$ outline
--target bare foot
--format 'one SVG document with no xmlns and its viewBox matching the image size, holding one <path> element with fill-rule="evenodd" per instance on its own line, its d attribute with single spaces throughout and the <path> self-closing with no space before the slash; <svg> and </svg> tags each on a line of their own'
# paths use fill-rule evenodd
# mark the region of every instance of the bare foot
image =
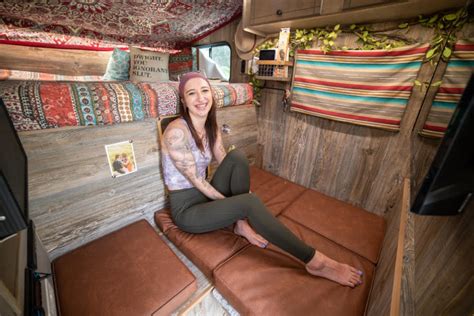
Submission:
<svg viewBox="0 0 474 316">
<path fill-rule="evenodd" d="M 238 220 L 235 225 L 234 229 L 234 233 L 241 236 L 245 238 L 252 244 L 257 246 L 261 248 L 266 248 L 267 244 L 268 246 L 268 241 L 261 236 L 262 235 L 257 234 L 249 224 L 247 220 L 246 219 L 244 220 Z"/>
<path fill-rule="evenodd" d="M 363 272 L 351 266 L 336 261 L 330 258 L 318 251 L 317 250 L 315 256 L 308 262 L 306 266 L 306 270 L 311 274 L 317 276 L 323 277 L 338 283 L 345 286 L 349 286 L 353 288 L 358 285 L 362 284 L 362 278 Z"/>
</svg>

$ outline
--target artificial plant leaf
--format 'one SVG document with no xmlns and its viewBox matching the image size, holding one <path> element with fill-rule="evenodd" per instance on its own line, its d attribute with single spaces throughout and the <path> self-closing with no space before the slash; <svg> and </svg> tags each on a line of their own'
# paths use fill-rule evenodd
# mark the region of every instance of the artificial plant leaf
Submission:
<svg viewBox="0 0 474 316">
<path fill-rule="evenodd" d="M 452 52 L 451 48 L 450 48 L 446 46 L 443 51 L 443 56 L 448 59 L 449 59 L 452 53 Z"/>
<path fill-rule="evenodd" d="M 456 14 L 452 13 L 454 14 L 449 14 L 444 16 L 443 18 L 447 21 L 451 21 L 456 19 L 457 15 L 458 14 Z"/>
</svg>

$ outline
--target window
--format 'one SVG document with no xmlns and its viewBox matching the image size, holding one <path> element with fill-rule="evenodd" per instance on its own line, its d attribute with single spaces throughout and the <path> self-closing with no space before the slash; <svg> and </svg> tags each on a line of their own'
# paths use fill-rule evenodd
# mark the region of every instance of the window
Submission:
<svg viewBox="0 0 474 316">
<path fill-rule="evenodd" d="M 194 71 L 198 70 L 203 71 L 209 79 L 219 79 L 225 81 L 229 81 L 231 72 L 231 49 L 229 44 L 225 42 L 216 43 L 207 45 L 201 45 L 192 47 L 193 61 L 193 69 Z"/>
</svg>

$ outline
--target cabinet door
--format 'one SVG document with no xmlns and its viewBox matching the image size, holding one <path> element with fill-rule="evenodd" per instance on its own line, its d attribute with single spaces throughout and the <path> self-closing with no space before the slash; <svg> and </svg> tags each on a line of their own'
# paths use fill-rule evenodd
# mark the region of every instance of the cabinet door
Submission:
<svg viewBox="0 0 474 316">
<path fill-rule="evenodd" d="M 374 5 L 385 3 L 396 2 L 402 2 L 404 1 L 392 0 L 344 0 L 344 4 L 343 8 L 344 10 L 348 9 L 359 8 Z"/>
<path fill-rule="evenodd" d="M 251 2 L 251 14 L 250 25 L 256 25 L 281 21 L 305 17 L 319 14 L 321 2 L 321 0 L 302 0 L 298 1 L 278 0 L 255 0 Z"/>
</svg>

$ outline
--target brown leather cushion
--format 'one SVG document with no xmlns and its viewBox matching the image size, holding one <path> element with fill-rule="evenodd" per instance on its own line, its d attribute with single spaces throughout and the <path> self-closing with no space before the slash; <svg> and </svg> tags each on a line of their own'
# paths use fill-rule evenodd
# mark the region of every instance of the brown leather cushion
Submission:
<svg viewBox="0 0 474 316">
<path fill-rule="evenodd" d="M 280 215 L 286 217 L 300 224 L 343 246 L 377 264 L 383 240 L 385 229 L 385 222 L 383 218 L 359 208 L 312 190 L 307 190 L 293 203 L 285 210 Z"/>
<path fill-rule="evenodd" d="M 199 234 L 195 234 L 187 233 L 179 229 L 173 222 L 168 209 L 164 209 L 155 213 L 155 221 L 160 228 L 165 234 L 207 277 L 212 278 L 212 272 L 214 268 L 246 246 L 249 243 L 243 238 L 234 234 L 230 229 L 222 229 L 207 233 Z"/>
<path fill-rule="evenodd" d="M 58 309 L 61 315 L 168 315 L 187 299 L 197 289 L 195 277 L 161 239 L 146 220 L 141 220 L 74 250 L 53 261 L 52 266 L 54 272 Z"/>
<path fill-rule="evenodd" d="M 262 170 L 251 166 L 250 172 L 251 178 L 251 191 L 259 197 L 273 215 L 276 216 L 293 202 L 307 190 L 306 188 Z"/>
<path fill-rule="evenodd" d="M 363 315 L 374 272 L 374 265 L 368 260 L 314 232 L 286 218 L 280 220 L 303 240 L 336 260 L 350 264 L 364 270 L 363 285 L 353 289 L 339 285 L 326 279 L 309 275 L 301 262 L 274 248 L 264 250 L 253 246 L 248 247 L 221 265 L 214 271 L 215 283 L 218 289 L 241 314 L 249 315 Z"/>
<path fill-rule="evenodd" d="M 250 166 L 250 186 L 252 191 L 256 190 L 261 186 L 275 177 L 274 175 L 270 173 L 259 168 L 253 167 L 255 166 Z"/>
</svg>

